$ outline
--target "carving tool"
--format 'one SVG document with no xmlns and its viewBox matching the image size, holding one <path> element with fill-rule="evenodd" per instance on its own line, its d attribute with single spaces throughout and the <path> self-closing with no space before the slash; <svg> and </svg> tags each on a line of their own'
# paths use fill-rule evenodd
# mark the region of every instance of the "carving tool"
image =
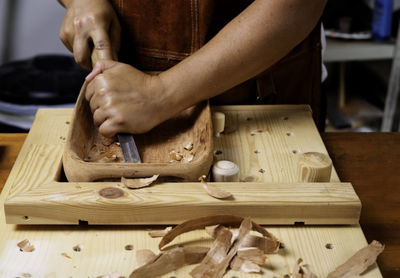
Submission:
<svg viewBox="0 0 400 278">
<path fill-rule="evenodd" d="M 117 134 L 117 137 L 121 147 L 125 162 L 130 163 L 141 163 L 141 159 L 135 142 L 132 134 L 124 133 L 119 133 L 121 134 Z M 96 50 L 94 49 L 91 56 L 92 63 L 93 67 L 98 59 L 98 56 Z"/>
</svg>

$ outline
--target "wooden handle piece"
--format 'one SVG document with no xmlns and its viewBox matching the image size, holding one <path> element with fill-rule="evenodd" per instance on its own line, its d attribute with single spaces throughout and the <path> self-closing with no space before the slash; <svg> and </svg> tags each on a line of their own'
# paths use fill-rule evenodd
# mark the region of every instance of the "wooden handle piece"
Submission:
<svg viewBox="0 0 400 278">
<path fill-rule="evenodd" d="M 214 134 L 214 136 L 219 137 L 221 132 L 225 131 L 224 130 L 225 124 L 225 114 L 221 112 L 214 112 L 212 115 L 212 119 Z"/>
<path fill-rule="evenodd" d="M 213 166 L 212 170 L 213 176 L 213 180 L 216 182 L 235 182 L 239 181 L 239 166 L 234 163 L 230 161 L 225 160 L 221 160 L 216 162 Z"/>
<path fill-rule="evenodd" d="M 298 163 L 298 182 L 328 182 L 330 181 L 332 166 L 332 162 L 328 155 L 322 153 L 316 152 L 306 152 L 308 153 L 299 154 Z"/>
</svg>

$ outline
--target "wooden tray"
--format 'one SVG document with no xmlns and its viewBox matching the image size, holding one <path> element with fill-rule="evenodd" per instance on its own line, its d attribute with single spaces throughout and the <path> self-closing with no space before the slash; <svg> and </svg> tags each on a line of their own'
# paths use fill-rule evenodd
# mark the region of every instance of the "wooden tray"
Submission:
<svg viewBox="0 0 400 278">
<path fill-rule="evenodd" d="M 197 181 L 200 176 L 207 174 L 212 163 L 212 128 L 209 102 L 204 102 L 185 110 L 177 116 L 156 127 L 148 133 L 134 136 L 141 158 L 143 163 L 138 164 L 132 163 L 100 162 L 87 162 L 88 154 L 99 136 L 98 130 L 93 123 L 93 118 L 88 104 L 84 96 L 84 85 L 76 104 L 68 135 L 63 159 L 64 169 L 67 179 L 72 182 L 86 182 L 114 178 L 148 177 L 155 174 L 177 178 L 187 181 Z M 184 159 L 178 162 L 171 161 L 171 151 L 180 151 L 188 156 L 193 157 L 191 161 Z M 193 144 L 192 154 L 185 152 L 184 147 L 189 143 Z M 122 158 L 122 153 L 119 147 L 115 146 L 120 153 Z"/>
<path fill-rule="evenodd" d="M 226 133 L 214 139 L 215 159 L 227 159 L 239 164 L 241 182 L 229 183 L 214 183 L 215 186 L 225 189 L 233 194 L 234 200 L 217 200 L 206 194 L 199 183 L 189 182 L 160 183 L 148 188 L 137 190 L 130 190 L 121 186 L 120 182 L 66 182 L 63 176 L 62 154 L 66 144 L 65 139 L 72 114 L 72 109 L 39 110 L 32 128 L 22 148 L 7 182 L 9 188 L 5 207 L 6 223 L 33 224 L 176 224 L 195 217 L 218 214 L 232 214 L 251 217 L 257 222 L 263 224 L 357 224 L 360 216 L 361 204 L 359 199 L 350 183 L 341 183 L 333 168 L 330 183 L 296 183 L 296 154 L 312 151 L 326 153 L 326 150 L 312 119 L 309 106 L 227 106 L 214 108 L 226 114 Z M 104 197 L 100 192 L 106 188 L 117 193 L 116 198 Z"/>
</svg>

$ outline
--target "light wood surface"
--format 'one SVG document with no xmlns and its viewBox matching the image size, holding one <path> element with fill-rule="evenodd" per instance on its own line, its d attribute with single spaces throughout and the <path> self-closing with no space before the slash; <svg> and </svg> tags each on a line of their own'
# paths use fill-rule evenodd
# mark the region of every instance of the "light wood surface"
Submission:
<svg viewBox="0 0 400 278">
<path fill-rule="evenodd" d="M 30 274 L 34 277 L 96 277 L 114 271 L 119 271 L 122 275 L 127 277 L 135 266 L 135 250 L 149 248 L 156 252 L 159 239 L 150 238 L 146 233 L 155 227 L 143 226 L 91 226 L 57 225 L 32 226 L 22 225 L 6 225 L 4 216 L 3 205 L 11 184 L 7 183 L 0 197 L 0 277 L 26 277 Z M 319 277 L 326 277 L 327 273 L 343 262 L 367 243 L 359 225 L 350 226 L 305 226 L 301 227 L 287 226 L 270 226 L 266 228 L 275 234 L 284 244 L 285 248 L 280 250 L 278 254 L 269 256 L 267 263 L 263 268 L 263 275 L 244 274 L 231 271 L 224 277 L 280 277 L 290 272 L 297 258 L 301 257 Z M 0 142 L 5 148 L 3 159 L 11 159 L 5 162 L 4 170 L 12 169 L 8 163 L 14 163 L 14 151 L 16 142 L 24 139 L 25 135 L 10 135 Z M 206 233 L 198 231 L 182 236 L 175 240 L 176 244 L 182 243 L 208 246 L 212 243 L 207 238 Z M 35 245 L 36 250 L 31 253 L 20 253 L 17 243 L 26 238 Z M 383 277 L 375 264 L 361 277 L 368 278 L 374 278 Z M 188 277 L 187 273 L 193 268 L 190 266 L 164 276 Z M 82 252 L 73 252 L 73 247 L 79 244 L 82 246 Z M 125 245 L 133 244 L 133 251 L 125 250 Z M 332 243 L 333 249 L 328 249 L 324 246 L 328 243 Z M 376 219 L 375 212 L 371 209 L 372 215 L 371 219 Z M 363 161 L 365 156 L 355 156 Z M 354 165 L 358 165 L 355 160 L 351 160 Z M 395 235 L 394 230 L 388 229 L 391 233 Z M 340 147 L 349 140 L 344 140 Z M 378 238 L 385 243 L 386 239 Z M 340 155 L 340 151 L 336 150 L 336 154 Z M 7 139 L 13 140 L 12 145 Z M 352 170 L 347 176 L 348 181 Z M 378 200 L 373 196 L 371 200 Z M 65 257 L 63 253 L 72 258 Z M 57 112 L 52 115 L 57 117 Z"/>
<path fill-rule="evenodd" d="M 189 218 L 226 213 L 251 217 L 260 224 L 293 224 L 297 222 L 308 224 L 357 224 L 361 208 L 361 204 L 350 183 L 340 183 L 335 172 L 332 173 L 331 183 L 297 183 L 296 171 L 297 167 L 297 155 L 304 151 L 326 151 L 312 121 L 309 109 L 305 106 L 282 106 L 278 109 L 267 106 L 246 107 L 222 107 L 229 123 L 236 126 L 236 131 L 221 135 L 216 141 L 217 159 L 229 159 L 236 162 L 240 169 L 239 178 L 242 182 L 230 183 L 213 183 L 213 185 L 231 193 L 233 198 L 225 200 L 218 200 L 209 196 L 203 189 L 200 183 L 162 183 L 138 190 L 125 189 L 120 182 L 67 183 L 62 181 L 62 165 L 61 158 L 71 110 L 40 110 L 8 180 L 11 185 L 5 209 L 7 223 L 22 224 L 78 224 L 80 220 L 93 224 L 177 224 Z M 306 133 L 308 140 L 301 139 Z M 42 132 L 51 126 L 48 133 Z M 108 195 L 101 194 L 107 189 Z M 296 154 L 291 150 L 298 150 Z"/>
<path fill-rule="evenodd" d="M 328 155 L 322 153 L 314 152 L 309 152 L 305 153 L 299 154 L 298 161 L 298 182 L 328 182 L 330 181 L 332 166 L 332 162 Z"/>
</svg>

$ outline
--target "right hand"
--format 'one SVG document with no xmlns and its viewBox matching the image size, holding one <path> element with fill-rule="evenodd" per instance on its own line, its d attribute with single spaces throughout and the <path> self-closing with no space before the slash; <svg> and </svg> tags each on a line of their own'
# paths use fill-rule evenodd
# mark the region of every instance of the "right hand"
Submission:
<svg viewBox="0 0 400 278">
<path fill-rule="evenodd" d="M 120 45 L 120 38 L 121 28 L 116 13 L 108 0 L 64 0 L 63 2 L 67 10 L 60 31 L 60 38 L 64 44 L 74 55 L 76 62 L 87 69 L 92 69 L 91 56 L 91 45 L 97 50 L 98 60 L 117 60 L 117 55 Z"/>
</svg>

